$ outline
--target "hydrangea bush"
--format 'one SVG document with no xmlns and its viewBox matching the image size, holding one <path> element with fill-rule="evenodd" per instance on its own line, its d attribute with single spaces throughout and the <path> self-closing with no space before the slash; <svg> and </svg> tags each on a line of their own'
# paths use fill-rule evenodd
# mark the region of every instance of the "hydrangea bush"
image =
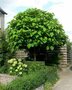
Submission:
<svg viewBox="0 0 72 90">
<path fill-rule="evenodd" d="M 9 73 L 11 74 L 15 74 L 20 76 L 24 73 L 22 72 L 26 72 L 28 67 L 27 64 L 24 64 L 21 59 L 11 58 L 13 59 L 8 60 L 8 63 L 10 67 L 9 68 Z"/>
</svg>

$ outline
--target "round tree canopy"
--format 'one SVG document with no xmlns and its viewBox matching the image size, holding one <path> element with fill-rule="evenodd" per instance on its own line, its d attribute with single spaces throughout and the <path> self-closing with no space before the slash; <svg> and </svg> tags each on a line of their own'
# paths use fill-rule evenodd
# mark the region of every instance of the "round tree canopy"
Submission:
<svg viewBox="0 0 72 90">
<path fill-rule="evenodd" d="M 8 34 L 7 34 L 9 45 L 10 46 L 12 50 L 14 50 L 18 48 L 26 48 L 28 49 L 38 47 L 42 47 L 46 49 L 47 50 L 53 50 L 55 46 L 61 46 L 65 44 L 66 42 L 66 36 L 62 26 L 59 22 L 55 17 L 53 13 L 49 13 L 49 12 L 34 8 L 30 8 L 32 9 L 27 9 L 26 11 L 18 13 L 9 24 L 8 28 L 7 29 Z"/>
</svg>

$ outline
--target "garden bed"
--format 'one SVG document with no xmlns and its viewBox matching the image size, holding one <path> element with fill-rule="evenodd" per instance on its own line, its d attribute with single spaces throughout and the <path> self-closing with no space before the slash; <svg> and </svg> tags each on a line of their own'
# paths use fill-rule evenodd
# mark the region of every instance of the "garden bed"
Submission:
<svg viewBox="0 0 72 90">
<path fill-rule="evenodd" d="M 27 64 L 29 67 L 28 68 L 28 72 L 27 73 L 23 73 L 23 75 L 21 76 L 19 76 L 16 78 L 12 76 L 9 76 L 9 78 L 8 75 L 5 74 L 5 77 L 7 78 L 8 76 L 8 80 L 9 81 L 5 80 L 7 81 L 7 85 L 3 85 L 3 88 L 5 89 L 2 89 L 2 85 L 1 84 L 1 89 L 0 90 L 34 90 L 34 89 L 39 90 L 41 89 L 42 90 L 42 89 L 47 90 L 49 89 L 47 88 L 50 88 L 55 84 L 58 79 L 57 71 L 57 67 L 55 66 L 45 66 L 43 62 L 34 62 L 30 61 L 32 62 L 27 62 Z M 4 75 L 3 73 L 1 76 L 4 77 L 2 75 Z M 45 87 L 42 86 L 43 84 L 44 86 Z M 10 82 L 9 80 L 10 78 Z M 4 82 L 3 84 L 5 84 Z M 40 88 L 37 88 L 38 87 Z"/>
</svg>

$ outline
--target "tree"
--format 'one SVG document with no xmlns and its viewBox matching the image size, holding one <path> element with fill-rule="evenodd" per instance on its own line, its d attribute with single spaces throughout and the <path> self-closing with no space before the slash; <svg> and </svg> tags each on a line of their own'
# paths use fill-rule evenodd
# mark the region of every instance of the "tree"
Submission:
<svg viewBox="0 0 72 90">
<path fill-rule="evenodd" d="M 17 50 L 15 49 L 20 49 L 25 48 L 29 50 L 31 49 L 34 50 L 34 58 L 36 61 L 36 55 L 35 50 L 41 48 L 43 48 L 47 50 L 53 50 L 55 46 L 61 46 L 65 44 L 66 42 L 66 36 L 62 26 L 55 17 L 53 13 L 49 13 L 49 12 L 34 8 L 30 8 L 32 9 L 27 9 L 26 11 L 18 13 L 9 24 L 7 29 L 7 33 L 9 34 L 7 34 L 9 45 L 10 46 L 12 51 Z"/>
<path fill-rule="evenodd" d="M 5 36 L 5 32 L 0 30 L 0 66 L 3 66 L 5 64 L 6 60 L 6 56 L 7 48 L 7 44 Z"/>
</svg>

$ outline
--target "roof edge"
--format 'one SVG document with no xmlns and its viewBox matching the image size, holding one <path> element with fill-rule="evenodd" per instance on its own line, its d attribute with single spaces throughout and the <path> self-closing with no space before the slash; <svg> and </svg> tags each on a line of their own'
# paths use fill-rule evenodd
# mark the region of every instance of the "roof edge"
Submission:
<svg viewBox="0 0 72 90">
<path fill-rule="evenodd" d="M 6 14 L 7 16 L 7 14 L 0 6 L 0 11 L 2 14 Z"/>
</svg>

